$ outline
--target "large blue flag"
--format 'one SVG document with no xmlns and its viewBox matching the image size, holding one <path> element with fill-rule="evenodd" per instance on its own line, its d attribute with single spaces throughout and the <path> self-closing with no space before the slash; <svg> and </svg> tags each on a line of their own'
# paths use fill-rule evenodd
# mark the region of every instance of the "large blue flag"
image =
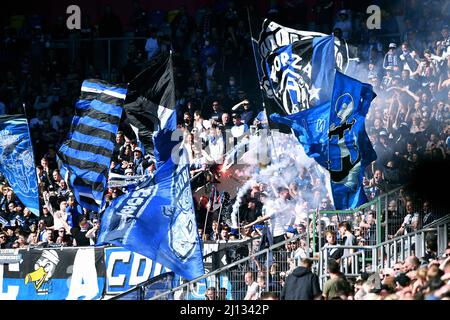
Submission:
<svg viewBox="0 0 450 320">
<path fill-rule="evenodd" d="M 102 209 L 104 202 L 104 194 L 107 188 L 107 180 L 117 132 L 122 113 L 122 106 L 126 97 L 127 89 L 117 86 L 113 86 L 103 81 L 97 80 L 85 80 L 82 85 L 80 98 L 76 104 L 76 114 L 73 118 L 71 131 L 68 140 L 63 143 L 58 152 L 61 174 L 65 177 L 77 200 L 85 208 L 98 212 Z"/>
<path fill-rule="evenodd" d="M 139 253 L 161 264 L 187 279 L 191 280 L 204 274 L 203 259 L 197 227 L 190 183 L 190 177 L 188 165 L 186 161 L 177 165 L 170 157 L 156 172 L 153 178 L 144 182 L 131 192 L 118 198 L 108 207 L 103 216 L 101 229 L 97 244 L 109 243 L 123 246 L 131 251 Z"/>
<path fill-rule="evenodd" d="M 286 116 L 275 114 L 271 116 L 272 120 L 289 125 L 304 148 L 307 155 L 314 158 L 318 163 L 329 171 L 334 204 L 337 210 L 357 207 L 367 201 L 362 185 L 362 181 L 365 167 L 377 158 L 366 132 L 364 121 L 372 100 L 376 97 L 371 85 L 360 82 L 337 71 L 335 77 L 331 100 L 316 107 Z"/>
<path fill-rule="evenodd" d="M 265 97 L 264 101 L 267 114 L 277 113 L 283 115 L 292 114 L 320 104 L 329 100 L 331 95 L 333 79 L 336 68 L 344 73 L 347 67 L 348 55 L 347 46 L 331 35 L 315 32 L 298 30 L 285 27 L 266 19 L 260 28 L 254 26 L 253 30 L 258 30 L 258 50 L 259 54 L 255 54 L 255 59 L 257 66 L 258 75 Z M 290 132 L 289 127 L 274 122 L 269 119 L 269 126 L 286 133 Z M 255 41 L 254 39 L 252 43 L 255 52 Z"/>
<path fill-rule="evenodd" d="M 185 149 L 179 149 L 178 140 L 172 136 L 176 129 L 176 113 L 173 107 L 175 103 L 173 75 L 171 56 L 166 56 L 161 62 L 146 69 L 141 75 L 142 79 L 154 79 L 148 82 L 137 81 L 135 88 L 137 96 L 141 93 L 149 103 L 138 103 L 135 107 L 143 113 L 151 114 L 158 117 L 153 136 L 154 153 L 157 169 L 153 178 L 143 182 L 127 194 L 119 197 L 103 214 L 101 231 L 98 240 L 98 244 L 109 243 L 122 246 L 156 261 L 187 279 L 191 280 L 204 274 L 203 258 L 197 226 L 190 182 L 189 166 Z M 160 74 L 160 78 L 152 78 L 153 72 Z M 133 124 L 134 118 L 130 117 L 130 123 Z M 161 69 L 165 71 L 157 73 Z"/>
<path fill-rule="evenodd" d="M 25 207 L 27 207 L 34 215 L 39 216 L 39 201 L 37 177 L 34 158 L 27 120 L 23 115 L 11 115 L 9 116 L 0 116 L 0 170 L 5 177 L 16 194 Z"/>
<path fill-rule="evenodd" d="M 277 49 L 265 59 L 265 68 L 264 72 L 269 82 L 271 91 L 275 100 L 282 106 L 287 114 L 295 113 L 302 110 L 310 108 L 311 105 L 317 105 L 329 100 L 332 88 L 331 84 L 335 73 L 334 50 L 334 36 L 323 36 L 297 41 Z"/>
</svg>

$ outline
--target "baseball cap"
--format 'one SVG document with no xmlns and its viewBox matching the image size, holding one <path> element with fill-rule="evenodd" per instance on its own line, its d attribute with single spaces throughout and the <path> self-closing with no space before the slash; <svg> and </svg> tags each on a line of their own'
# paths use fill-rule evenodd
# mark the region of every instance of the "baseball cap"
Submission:
<svg viewBox="0 0 450 320">
<path fill-rule="evenodd" d="M 389 48 L 396 48 L 397 47 L 395 43 L 390 43 L 389 46 Z"/>
<path fill-rule="evenodd" d="M 134 152 L 141 152 L 142 154 L 142 151 L 140 147 L 136 147 L 133 151 Z"/>
<path fill-rule="evenodd" d="M 133 173 L 133 170 L 129 168 L 125 170 L 125 174 L 132 173 Z"/>
</svg>

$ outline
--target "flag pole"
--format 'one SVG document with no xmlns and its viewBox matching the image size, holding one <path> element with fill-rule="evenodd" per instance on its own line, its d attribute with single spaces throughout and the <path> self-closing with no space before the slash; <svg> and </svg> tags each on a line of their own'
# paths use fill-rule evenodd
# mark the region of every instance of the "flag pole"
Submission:
<svg viewBox="0 0 450 320">
<path fill-rule="evenodd" d="M 223 206 L 224 198 L 224 193 L 223 191 L 220 197 L 221 202 L 218 218 L 218 223 L 220 226 L 220 219 Z"/>
<path fill-rule="evenodd" d="M 255 64 L 257 76 L 258 76 L 260 92 L 262 101 L 262 105 L 268 122 L 269 120 L 269 115 L 267 114 L 267 110 L 265 105 L 264 98 L 263 89 L 261 83 L 261 79 L 260 75 L 258 71 L 258 68 L 256 56 L 257 52 L 255 52 L 255 49 L 253 45 L 253 34 L 250 16 L 249 8 L 248 6 L 246 7 L 247 11 L 248 21 L 249 25 L 249 29 L 251 37 L 251 44 L 254 57 Z M 272 130 L 269 130 L 271 138 L 272 146 L 273 149 L 277 160 L 277 163 L 279 163 L 279 157 L 274 144 L 273 135 L 271 131 Z"/>
<path fill-rule="evenodd" d="M 206 228 L 208 219 L 209 211 L 210 211 L 210 207 L 208 207 L 205 219 L 205 221 L 204 225 L 202 238 L 204 238 L 201 240 L 205 241 L 206 239 Z"/>
<path fill-rule="evenodd" d="M 29 122 L 27 114 L 26 107 L 25 103 L 22 103 L 24 113 L 27 125 L 28 134 L 30 138 L 30 146 L 32 153 L 35 164 L 36 162 L 35 153 L 34 151 L 32 138 L 30 130 Z M 36 182 L 37 180 L 38 186 L 38 196 L 39 194 L 39 175 L 38 177 L 37 172 L 35 169 Z M 38 207 L 39 211 L 41 210 L 40 205 L 40 201 L 38 201 Z"/>
<path fill-rule="evenodd" d="M 206 230 L 208 219 L 209 213 L 211 209 L 211 208 L 214 204 L 214 201 L 216 189 L 214 184 L 212 185 L 211 194 L 208 202 L 209 204 L 206 215 L 205 220 L 203 231 L 203 237 L 205 241 L 206 239 Z"/>
</svg>

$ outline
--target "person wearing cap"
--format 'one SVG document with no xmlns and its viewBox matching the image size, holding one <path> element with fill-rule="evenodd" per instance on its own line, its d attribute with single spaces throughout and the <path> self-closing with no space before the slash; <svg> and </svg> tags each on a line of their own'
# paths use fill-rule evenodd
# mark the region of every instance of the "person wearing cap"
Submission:
<svg viewBox="0 0 450 320">
<path fill-rule="evenodd" d="M 393 70 L 394 68 L 395 67 L 399 67 L 399 60 L 398 56 L 396 52 L 396 47 L 397 47 L 395 43 L 390 43 L 389 45 L 389 49 L 385 56 L 384 57 L 383 64 L 383 68 L 388 71 L 388 67 L 391 67 Z"/>
<path fill-rule="evenodd" d="M 136 147 L 133 151 L 133 160 L 134 174 L 138 175 L 142 175 L 144 174 L 143 165 L 144 158 L 143 155 L 142 150 L 140 147 Z"/>
<path fill-rule="evenodd" d="M 235 140 L 243 137 L 245 133 L 249 130 L 249 128 L 247 124 L 242 122 L 242 120 L 240 114 L 236 113 L 232 115 L 233 123 L 234 124 L 231 129 L 231 133 Z"/>
<path fill-rule="evenodd" d="M 377 142 L 375 143 L 373 147 L 377 155 L 377 158 L 375 162 L 375 167 L 378 169 L 382 169 L 391 158 L 394 151 L 388 143 L 389 140 L 387 131 L 383 128 L 379 133 Z"/>
</svg>

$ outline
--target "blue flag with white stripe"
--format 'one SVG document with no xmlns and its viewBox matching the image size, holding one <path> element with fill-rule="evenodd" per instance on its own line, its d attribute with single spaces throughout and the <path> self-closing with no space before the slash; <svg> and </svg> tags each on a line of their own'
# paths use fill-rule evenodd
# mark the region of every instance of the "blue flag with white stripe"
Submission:
<svg viewBox="0 0 450 320">
<path fill-rule="evenodd" d="M 76 199 L 82 207 L 99 212 L 104 204 L 104 194 L 107 187 L 107 180 L 117 132 L 122 113 L 122 106 L 125 100 L 127 91 L 124 87 L 113 86 L 101 80 L 85 80 L 82 85 L 80 98 L 76 104 L 76 114 L 73 118 L 71 131 L 68 140 L 63 143 L 58 152 L 60 163 L 61 174 L 67 179 L 68 184 L 73 191 Z"/>
<path fill-rule="evenodd" d="M 27 120 L 25 116 L 21 115 L 11 115 L 7 116 L 0 116 L 0 170 L 5 177 L 16 194 L 25 207 L 27 207 L 34 215 L 39 216 L 39 201 L 37 177 L 35 169 L 35 163 Z"/>
<path fill-rule="evenodd" d="M 101 229 L 97 244 L 100 245 L 106 243 L 118 245 L 143 255 L 159 263 L 185 278 L 191 280 L 204 274 L 203 257 L 199 239 L 190 183 L 190 177 L 188 165 L 183 151 L 180 163 L 176 164 L 171 157 L 157 170 L 153 178 L 144 182 L 132 191 L 118 198 L 108 207 L 103 215 Z"/>
<path fill-rule="evenodd" d="M 161 64 L 155 64 L 146 69 L 131 88 L 136 88 L 136 92 L 145 92 L 146 103 L 136 103 L 133 107 L 133 113 L 138 114 L 137 110 L 150 114 L 157 115 L 159 119 L 153 137 L 154 154 L 157 165 L 157 170 L 151 180 L 144 181 L 128 193 L 118 198 L 108 207 L 103 215 L 101 229 L 97 244 L 109 243 L 121 246 L 145 256 L 163 265 L 186 279 L 191 280 L 204 274 L 203 258 L 197 226 L 190 182 L 189 166 L 185 150 L 176 145 L 180 142 L 172 137 L 176 129 L 176 113 L 173 107 L 175 103 L 173 72 L 170 55 L 162 57 Z M 125 108 L 130 116 L 130 104 Z M 152 80 L 145 84 L 142 79 Z M 135 118 L 129 118 L 131 125 Z"/>
<path fill-rule="evenodd" d="M 307 155 L 315 159 L 318 163 L 329 171 L 333 198 L 335 207 L 339 210 L 358 207 L 367 201 L 362 184 L 365 167 L 376 159 L 376 154 L 365 130 L 365 118 L 371 103 L 375 96 L 371 85 L 362 83 L 337 71 L 336 72 L 331 100 L 316 107 L 286 116 L 275 114 L 271 115 L 272 120 L 278 122 L 289 125 L 299 141 L 303 146 Z"/>
</svg>

